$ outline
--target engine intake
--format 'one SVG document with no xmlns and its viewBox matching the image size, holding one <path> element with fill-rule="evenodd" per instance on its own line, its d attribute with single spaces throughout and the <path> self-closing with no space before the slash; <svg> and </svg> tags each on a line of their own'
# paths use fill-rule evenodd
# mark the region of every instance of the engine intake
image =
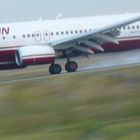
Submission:
<svg viewBox="0 0 140 140">
<path fill-rule="evenodd" d="M 30 65 L 35 65 L 46 64 L 53 63 L 55 60 L 55 52 L 54 48 L 53 48 L 50 46 L 36 46 L 38 45 L 34 46 L 34 45 L 32 46 L 24 46 L 20 48 L 16 51 L 15 58 L 15 59 L 17 66 Z"/>
</svg>

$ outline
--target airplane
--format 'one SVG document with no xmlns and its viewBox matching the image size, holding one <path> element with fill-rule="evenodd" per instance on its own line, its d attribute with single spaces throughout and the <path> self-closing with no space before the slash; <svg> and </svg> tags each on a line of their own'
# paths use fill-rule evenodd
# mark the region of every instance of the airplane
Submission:
<svg viewBox="0 0 140 140">
<path fill-rule="evenodd" d="M 79 18 L 68 18 L 64 19 L 62 18 L 58 18 L 54 20 L 44 20 L 25 22 L 12 23 L 4 24 L 0 24 L 0 70 L 4 70 L 21 69 L 31 65 L 38 65 L 49 64 L 49 70 L 50 74 L 59 74 L 62 72 L 62 68 L 60 64 L 56 64 L 55 60 L 61 58 L 65 58 L 67 61 L 65 65 L 65 70 L 68 72 L 76 72 L 78 68 L 77 62 L 71 60 L 72 57 L 81 56 L 86 56 L 93 55 L 99 53 L 114 52 L 140 48 L 140 13 L 136 13 L 134 14 L 127 14 L 115 15 L 99 16 Z"/>
</svg>

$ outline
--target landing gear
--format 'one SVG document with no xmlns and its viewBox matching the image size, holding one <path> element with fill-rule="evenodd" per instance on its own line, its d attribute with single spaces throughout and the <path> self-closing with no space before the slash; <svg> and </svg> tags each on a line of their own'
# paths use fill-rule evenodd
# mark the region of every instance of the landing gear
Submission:
<svg viewBox="0 0 140 140">
<path fill-rule="evenodd" d="M 49 72 L 52 74 L 60 74 L 62 70 L 61 66 L 58 64 L 51 64 L 51 66 L 49 68 Z"/>
<path fill-rule="evenodd" d="M 76 72 L 78 68 L 78 64 L 74 61 L 70 61 L 70 59 L 68 59 L 66 64 L 65 65 L 65 70 L 70 73 L 75 72 Z M 50 67 L 49 66 L 49 70 L 50 74 L 54 74 L 52 75 L 56 74 L 60 74 L 62 71 L 62 67 L 58 64 L 52 63 Z"/>
<path fill-rule="evenodd" d="M 68 61 L 65 66 L 66 71 L 69 72 L 76 72 L 78 68 L 78 64 L 76 62 L 72 61 Z"/>
</svg>

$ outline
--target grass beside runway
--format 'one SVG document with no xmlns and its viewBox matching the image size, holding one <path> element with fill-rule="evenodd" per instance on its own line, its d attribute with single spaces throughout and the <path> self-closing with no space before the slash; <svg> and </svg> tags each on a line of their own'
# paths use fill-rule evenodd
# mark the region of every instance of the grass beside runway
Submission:
<svg viewBox="0 0 140 140">
<path fill-rule="evenodd" d="M 99 72 L 92 72 L 69 74 L 64 75 L 25 81 L 7 84 L 0 84 L 0 140 L 70 140 L 136 140 L 140 140 L 140 65 L 135 67 L 130 67 L 118 69 L 101 71 Z"/>
</svg>

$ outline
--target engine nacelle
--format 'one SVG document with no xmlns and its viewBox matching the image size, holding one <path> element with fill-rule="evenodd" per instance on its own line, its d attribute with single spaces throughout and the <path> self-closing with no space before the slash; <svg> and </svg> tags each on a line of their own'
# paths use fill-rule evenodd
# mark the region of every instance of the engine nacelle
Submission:
<svg viewBox="0 0 140 140">
<path fill-rule="evenodd" d="M 15 58 L 15 59 L 17 66 L 22 66 L 33 65 L 48 64 L 53 63 L 55 60 L 55 52 L 54 48 L 53 48 L 50 46 L 41 46 L 33 45 L 31 46 L 24 46 L 20 48 L 16 51 Z"/>
</svg>

